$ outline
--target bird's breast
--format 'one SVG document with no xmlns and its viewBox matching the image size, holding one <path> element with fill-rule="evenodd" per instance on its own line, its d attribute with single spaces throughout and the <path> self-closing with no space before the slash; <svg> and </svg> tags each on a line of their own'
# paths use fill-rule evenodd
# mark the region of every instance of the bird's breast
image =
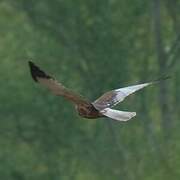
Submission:
<svg viewBox="0 0 180 180">
<path fill-rule="evenodd" d="M 97 110 L 96 110 L 94 106 L 90 104 L 91 105 L 85 106 L 86 105 L 81 105 L 77 106 L 77 110 L 80 116 L 87 118 L 96 118 L 104 116 Z"/>
</svg>

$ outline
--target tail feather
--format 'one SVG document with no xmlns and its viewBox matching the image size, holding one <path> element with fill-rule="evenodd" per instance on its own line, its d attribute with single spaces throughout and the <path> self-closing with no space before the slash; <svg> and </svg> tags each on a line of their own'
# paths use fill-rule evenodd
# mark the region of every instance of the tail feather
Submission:
<svg viewBox="0 0 180 180">
<path fill-rule="evenodd" d="M 108 108 L 107 108 L 103 110 L 102 109 L 101 113 L 106 116 L 113 119 L 113 120 L 122 121 L 127 121 L 131 119 L 132 117 L 136 116 L 136 112 L 132 112 L 120 111 Z"/>
</svg>

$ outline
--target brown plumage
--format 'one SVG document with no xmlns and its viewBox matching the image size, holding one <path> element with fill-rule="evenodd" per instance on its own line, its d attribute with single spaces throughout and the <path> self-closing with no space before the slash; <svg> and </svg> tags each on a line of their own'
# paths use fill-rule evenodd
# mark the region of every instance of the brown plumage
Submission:
<svg viewBox="0 0 180 180">
<path fill-rule="evenodd" d="M 65 87 L 60 83 L 59 83 L 52 77 L 48 75 L 44 72 L 32 62 L 29 62 L 31 73 L 31 75 L 35 82 L 39 82 L 41 84 L 45 86 L 50 90 L 56 95 L 58 96 L 62 96 L 66 99 L 70 101 L 74 104 L 76 109 L 78 112 L 80 116 L 87 118 L 94 118 L 103 117 L 104 115 L 97 110 L 90 101 L 87 100 L 83 97 L 82 96 L 75 93 Z"/>
<path fill-rule="evenodd" d="M 74 104 L 76 109 L 77 110 L 79 115 L 86 118 L 98 118 L 106 116 L 119 121 L 126 121 L 130 119 L 136 115 L 136 113 L 134 112 L 130 112 L 120 111 L 112 109 L 110 108 L 122 101 L 129 95 L 149 85 L 155 83 L 153 82 L 145 83 L 141 84 L 113 90 L 106 93 L 93 102 L 91 102 L 82 96 L 78 94 L 75 93 L 61 84 L 57 82 L 54 78 L 47 74 L 38 67 L 33 62 L 29 61 L 30 71 L 31 71 L 31 75 L 35 82 L 37 82 L 43 85 L 49 89 L 54 94 L 58 96 L 62 96 L 66 99 Z"/>
</svg>

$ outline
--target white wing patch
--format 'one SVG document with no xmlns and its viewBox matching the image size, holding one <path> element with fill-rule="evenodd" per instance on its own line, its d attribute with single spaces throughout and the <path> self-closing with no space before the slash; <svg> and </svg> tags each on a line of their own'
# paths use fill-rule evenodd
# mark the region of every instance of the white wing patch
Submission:
<svg viewBox="0 0 180 180">
<path fill-rule="evenodd" d="M 149 82 L 151 83 L 145 83 L 137 85 L 130 86 L 122 88 L 117 89 L 107 92 L 100 97 L 96 100 L 93 103 L 94 107 L 99 110 L 101 111 L 102 110 L 106 108 L 112 107 L 123 101 L 126 97 L 135 92 L 149 85 L 153 84 L 153 82 Z"/>
<path fill-rule="evenodd" d="M 124 100 L 125 98 L 126 97 L 135 92 L 153 83 L 145 83 L 143 84 L 135 85 L 122 88 L 116 89 L 115 92 L 117 93 L 116 96 L 116 102 L 118 102 L 118 103 Z"/>
<path fill-rule="evenodd" d="M 127 121 L 131 119 L 132 117 L 136 116 L 136 112 L 129 112 L 116 110 L 108 108 L 105 109 L 101 111 L 100 112 L 104 115 L 108 117 L 114 119 L 112 120 L 123 121 Z"/>
</svg>

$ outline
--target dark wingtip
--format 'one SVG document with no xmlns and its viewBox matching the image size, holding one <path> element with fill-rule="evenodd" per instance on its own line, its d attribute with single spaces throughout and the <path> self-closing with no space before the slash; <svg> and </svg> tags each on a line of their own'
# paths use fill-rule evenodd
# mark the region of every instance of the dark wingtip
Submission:
<svg viewBox="0 0 180 180">
<path fill-rule="evenodd" d="M 165 80 L 173 78 L 170 76 L 165 76 L 163 77 L 162 77 L 158 79 L 157 78 L 154 82 L 156 83 L 157 81 L 157 83 Z"/>
<path fill-rule="evenodd" d="M 41 77 L 39 78 L 44 78 L 48 79 L 52 78 L 52 77 L 48 75 L 44 72 L 37 66 L 32 62 L 30 61 L 28 62 L 29 64 L 31 75 L 35 82 L 36 81 L 37 83 L 38 79 L 36 78 Z"/>
</svg>

